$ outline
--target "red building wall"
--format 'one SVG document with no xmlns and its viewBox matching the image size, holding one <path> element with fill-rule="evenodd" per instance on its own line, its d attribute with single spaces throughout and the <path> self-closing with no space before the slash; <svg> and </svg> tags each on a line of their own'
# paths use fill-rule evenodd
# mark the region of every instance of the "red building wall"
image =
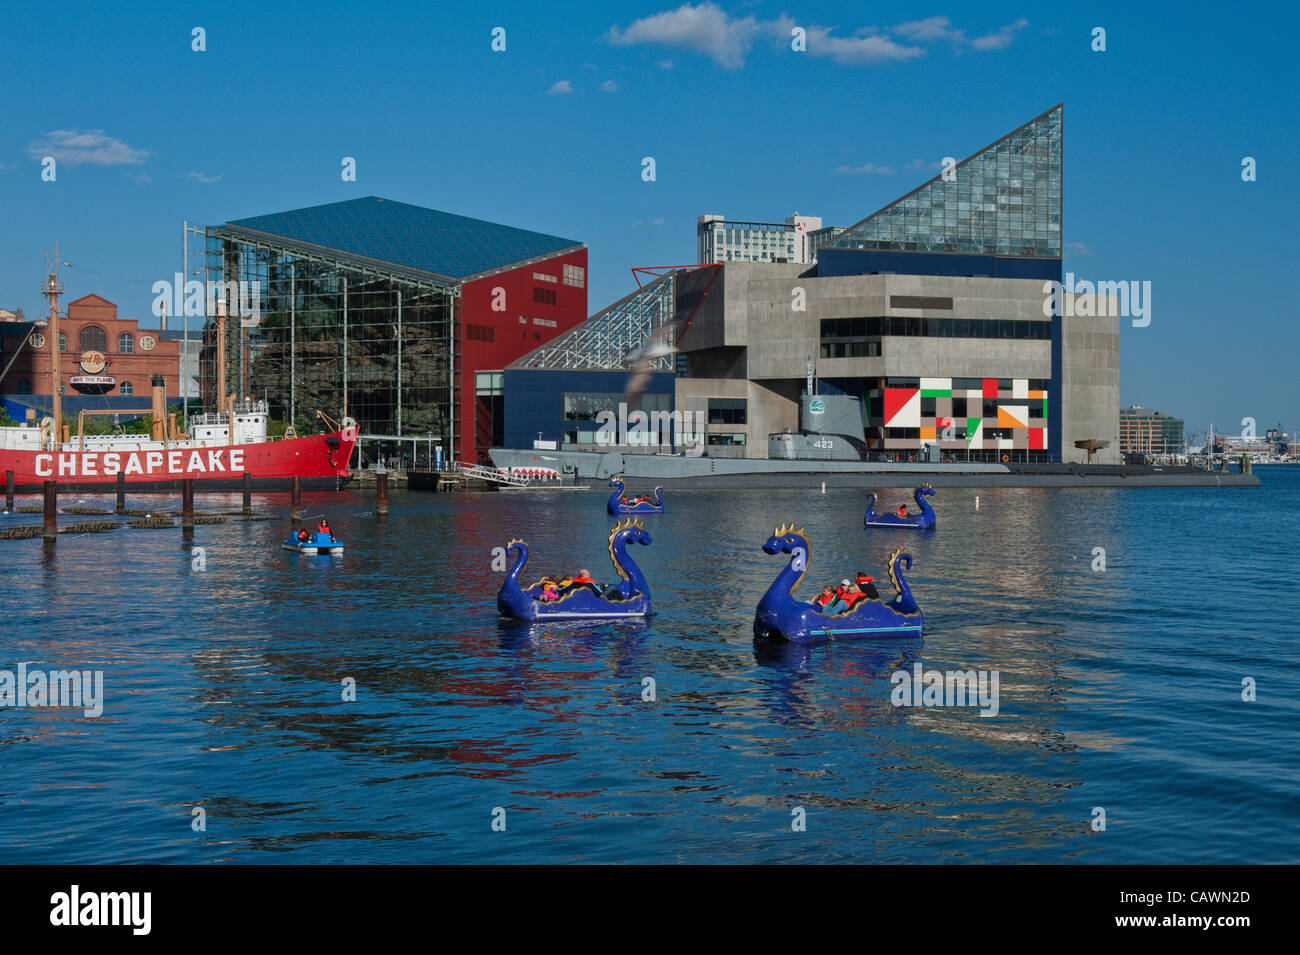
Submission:
<svg viewBox="0 0 1300 955">
<path fill-rule="evenodd" d="M 179 342 L 160 340 L 156 329 L 139 329 L 138 320 L 117 318 L 117 305 L 93 293 L 68 303 L 66 317 L 60 319 L 60 332 L 65 336 L 66 348 L 60 355 L 60 370 L 66 396 L 79 393 L 70 383 L 71 377 L 86 374 L 79 365 L 82 353 L 80 345 L 82 329 L 95 325 L 105 333 L 106 347 L 102 350 L 107 366 L 100 374 L 114 377 L 116 381 L 108 396 L 121 396 L 121 383 L 129 380 L 134 387 L 134 395 L 141 398 L 142 407 L 148 407 L 152 375 L 161 375 L 165 378 L 168 397 L 179 395 Z M 19 381 L 27 381 L 33 394 L 49 396 L 52 352 L 58 343 L 50 341 L 50 330 L 46 327 L 34 331 L 46 339 L 42 347 L 25 346 L 0 387 L 5 394 L 16 395 Z M 119 348 L 122 334 L 131 335 L 133 351 L 126 353 Z M 152 337 L 156 343 L 152 350 L 144 351 L 139 342 L 146 336 Z"/>
<path fill-rule="evenodd" d="M 586 247 L 548 259 L 469 281 L 462 285 L 457 436 L 452 452 L 454 459 L 474 463 L 486 455 L 492 422 L 483 420 L 487 413 L 476 399 L 476 372 L 497 370 L 587 319 L 587 251 Z M 581 269 L 581 285 L 566 283 L 564 265 Z M 553 276 L 554 282 L 533 277 L 537 274 Z"/>
</svg>

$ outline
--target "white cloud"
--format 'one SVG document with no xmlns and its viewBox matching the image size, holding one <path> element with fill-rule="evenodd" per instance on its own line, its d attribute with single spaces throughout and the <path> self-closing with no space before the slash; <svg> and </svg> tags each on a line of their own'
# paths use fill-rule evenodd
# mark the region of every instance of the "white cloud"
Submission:
<svg viewBox="0 0 1300 955">
<path fill-rule="evenodd" d="M 632 224 L 632 228 L 651 226 L 657 227 L 665 225 L 665 218 L 656 218 L 651 220 L 638 220 Z"/>
<path fill-rule="evenodd" d="M 1064 243 L 1064 250 L 1068 255 L 1079 256 L 1090 256 L 1094 254 L 1093 250 L 1086 243 L 1078 242 Z"/>
<path fill-rule="evenodd" d="M 873 162 L 868 162 L 861 166 L 840 166 L 834 172 L 841 174 L 854 174 L 863 175 L 867 174 L 886 175 L 894 175 L 897 171 L 894 167 L 888 166 L 876 166 Z"/>
<path fill-rule="evenodd" d="M 927 161 L 923 159 L 915 159 L 905 164 L 905 168 L 911 171 L 923 171 L 937 169 L 941 167 L 940 161 Z"/>
<path fill-rule="evenodd" d="M 624 31 L 611 26 L 606 38 L 615 45 L 658 44 L 688 49 L 708 55 L 726 69 L 735 69 L 743 65 L 746 54 L 761 27 L 754 17 L 734 19 L 710 1 L 695 6 L 687 3 L 675 10 L 663 12 L 633 21 Z"/>
<path fill-rule="evenodd" d="M 981 51 L 999 50 L 1007 47 L 1013 42 L 1015 34 L 1029 23 L 1023 17 L 1011 24 L 1004 26 L 994 33 L 979 37 L 971 41 L 972 48 Z"/>
<path fill-rule="evenodd" d="M 614 81 L 608 80 L 601 83 L 600 90 L 604 92 L 615 93 L 619 91 L 619 85 Z"/>
<path fill-rule="evenodd" d="M 806 52 L 815 57 L 826 57 L 841 65 L 860 66 L 915 60 L 926 55 L 928 44 L 947 42 L 957 49 L 998 50 L 1010 45 L 1018 31 L 1028 24 L 1023 18 L 983 37 L 968 39 L 965 30 L 955 28 L 947 16 L 936 16 L 902 23 L 885 30 L 867 26 L 845 35 L 835 35 L 836 28 L 797 22 L 787 15 L 763 22 L 752 16 L 737 18 L 708 0 L 697 5 L 686 3 L 680 7 L 637 19 L 624 29 L 612 26 L 605 37 L 611 44 L 626 46 L 646 44 L 689 50 L 707 55 L 727 70 L 741 67 L 756 41 L 764 38 L 777 46 L 788 45 L 794 26 L 804 27 L 807 37 Z M 659 61 L 660 68 L 671 69 L 672 61 Z"/>
<path fill-rule="evenodd" d="M 547 95 L 562 95 L 574 93 L 570 80 L 562 80 L 553 84 L 547 91 Z"/>
<path fill-rule="evenodd" d="M 188 178 L 207 184 L 212 184 L 218 182 L 223 178 L 222 173 L 215 176 L 207 176 L 198 172 L 191 171 L 187 175 Z"/>
<path fill-rule="evenodd" d="M 663 70 L 670 70 L 674 68 L 674 62 L 671 60 L 659 60 L 656 65 Z"/>
<path fill-rule="evenodd" d="M 49 131 L 42 138 L 29 143 L 27 151 L 30 157 L 40 160 L 49 155 L 61 164 L 71 166 L 86 164 L 109 166 L 124 165 L 141 165 L 150 155 L 149 151 L 133 148 L 115 138 L 107 136 L 103 130 L 86 130 L 73 129 Z"/>
<path fill-rule="evenodd" d="M 922 47 L 901 45 L 888 36 L 873 34 L 845 37 L 832 36 L 829 29 L 809 26 L 807 51 L 814 56 L 825 56 L 842 65 L 872 65 L 880 63 L 905 61 L 926 55 Z"/>
<path fill-rule="evenodd" d="M 907 22 L 891 28 L 893 32 L 914 42 L 930 42 L 940 40 L 947 40 L 958 42 L 964 39 L 964 31 L 953 29 L 949 18 L 945 16 L 936 16 Z"/>
</svg>

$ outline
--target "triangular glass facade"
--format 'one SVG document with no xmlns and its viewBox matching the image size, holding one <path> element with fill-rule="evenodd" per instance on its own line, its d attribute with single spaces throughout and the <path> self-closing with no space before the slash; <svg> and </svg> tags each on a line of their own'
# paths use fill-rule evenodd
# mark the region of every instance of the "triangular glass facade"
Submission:
<svg viewBox="0 0 1300 955">
<path fill-rule="evenodd" d="M 673 321 L 675 313 L 674 286 L 675 272 L 670 272 L 632 293 L 561 335 L 510 364 L 509 369 L 616 370 L 626 368 L 625 356 L 631 350 L 645 344 L 655 330 Z M 650 367 L 654 371 L 670 371 L 673 366 L 671 353 L 652 360 Z"/>
<path fill-rule="evenodd" d="M 825 246 L 831 249 L 939 252 L 1043 258 L 1061 258 L 1063 104 L 1059 104 L 993 144 L 956 165 L 947 173 L 952 181 L 944 181 L 944 173 L 853 226 Z"/>
</svg>

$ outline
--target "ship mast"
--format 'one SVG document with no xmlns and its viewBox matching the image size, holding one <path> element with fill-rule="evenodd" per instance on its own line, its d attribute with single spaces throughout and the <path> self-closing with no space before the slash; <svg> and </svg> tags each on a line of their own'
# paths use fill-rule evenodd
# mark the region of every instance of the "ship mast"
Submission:
<svg viewBox="0 0 1300 955">
<path fill-rule="evenodd" d="M 58 299 L 64 289 L 58 277 L 58 245 L 56 241 L 53 264 L 46 280 L 42 293 L 49 301 L 49 311 L 48 328 L 51 351 L 51 384 L 54 450 L 58 450 L 62 437 L 61 362 Z"/>
</svg>

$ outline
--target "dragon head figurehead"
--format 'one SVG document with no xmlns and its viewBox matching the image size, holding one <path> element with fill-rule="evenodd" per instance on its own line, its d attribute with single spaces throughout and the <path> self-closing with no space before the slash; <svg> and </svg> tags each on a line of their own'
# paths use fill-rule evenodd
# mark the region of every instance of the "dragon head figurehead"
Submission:
<svg viewBox="0 0 1300 955">
<path fill-rule="evenodd" d="M 615 524 L 610 533 L 608 543 L 608 551 L 612 564 L 621 576 L 626 579 L 628 575 L 616 551 L 616 546 L 622 545 L 619 549 L 624 549 L 627 543 L 651 544 L 652 540 L 646 529 L 643 521 L 633 518 L 629 518 Z"/>
</svg>

